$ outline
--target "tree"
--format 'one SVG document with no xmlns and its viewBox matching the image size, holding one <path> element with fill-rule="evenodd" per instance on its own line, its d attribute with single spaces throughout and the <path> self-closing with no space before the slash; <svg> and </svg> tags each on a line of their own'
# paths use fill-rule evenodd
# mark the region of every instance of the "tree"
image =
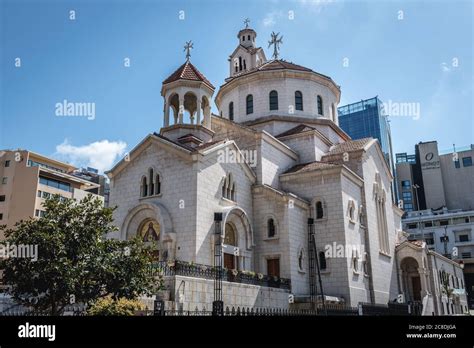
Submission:
<svg viewBox="0 0 474 348">
<path fill-rule="evenodd" d="M 107 297 L 99 299 L 90 306 L 87 311 L 87 315 L 98 316 L 130 316 L 134 315 L 136 311 L 142 311 L 146 308 L 140 301 L 121 298 L 114 300 L 111 296 L 107 296 Z"/>
<path fill-rule="evenodd" d="M 79 202 L 71 199 L 62 200 L 58 194 L 44 202 L 45 214 L 42 218 L 17 222 L 13 229 L 0 228 L 5 231 L 6 240 L 0 243 L 5 246 L 37 246 L 38 253 L 37 260 L 30 258 L 11 257 L 0 261 L 0 267 L 3 271 L 3 280 L 9 287 L 8 291 L 16 301 L 23 305 L 31 307 L 36 311 L 49 311 L 51 315 L 60 315 L 66 305 L 73 303 L 83 303 L 88 304 L 109 295 L 114 299 L 122 298 L 134 299 L 141 295 L 151 295 L 155 289 L 155 280 L 150 275 L 151 252 L 138 238 L 128 241 L 105 239 L 106 233 L 118 230 L 112 225 L 114 208 L 104 208 L 100 200 L 89 195 Z"/>
</svg>

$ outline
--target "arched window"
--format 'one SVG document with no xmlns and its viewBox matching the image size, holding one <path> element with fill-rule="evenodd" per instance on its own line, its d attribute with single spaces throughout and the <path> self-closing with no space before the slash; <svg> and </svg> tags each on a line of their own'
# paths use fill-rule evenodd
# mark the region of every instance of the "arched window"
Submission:
<svg viewBox="0 0 474 348">
<path fill-rule="evenodd" d="M 324 217 L 324 213 L 323 204 L 321 201 L 317 201 L 315 206 L 316 210 L 316 219 L 322 219 Z"/>
<path fill-rule="evenodd" d="M 350 199 L 348 202 L 348 215 L 349 219 L 351 222 L 355 222 L 355 204 L 354 200 Z"/>
<path fill-rule="evenodd" d="M 248 37 L 249 42 L 251 39 L 249 34 Z"/>
<path fill-rule="evenodd" d="M 153 170 L 151 167 L 149 170 L 149 196 L 154 195 L 154 188 L 155 190 L 154 181 L 154 175 Z"/>
<path fill-rule="evenodd" d="M 377 172 L 375 176 L 374 189 L 374 197 L 376 208 L 376 215 L 378 228 L 379 242 L 379 247 L 381 252 L 388 254 L 390 253 L 390 249 L 387 218 L 386 213 L 386 193 L 383 187 L 380 174 Z"/>
<path fill-rule="evenodd" d="M 235 201 L 235 182 L 233 182 L 232 185 L 230 195 L 230 199 L 233 201 Z"/>
<path fill-rule="evenodd" d="M 232 177 L 233 176 L 230 172 L 225 178 L 223 182 L 222 189 L 222 197 L 228 199 L 235 201 L 236 199 L 236 185 Z"/>
<path fill-rule="evenodd" d="M 275 224 L 273 218 L 269 218 L 267 221 L 267 237 L 270 238 L 275 237 L 276 233 L 276 231 Z"/>
<path fill-rule="evenodd" d="M 303 271 L 304 269 L 304 250 L 305 249 L 301 248 L 298 255 L 298 265 L 299 271 Z"/>
<path fill-rule="evenodd" d="M 319 253 L 319 265 L 321 270 L 325 270 L 327 267 L 327 265 L 325 253 L 326 252 L 322 251 L 320 252 Z"/>
<path fill-rule="evenodd" d="M 155 184 L 155 194 L 160 194 L 161 192 L 161 184 L 160 175 L 158 174 L 156 174 L 155 179 L 156 177 Z"/>
<path fill-rule="evenodd" d="M 358 260 L 355 256 L 353 259 L 353 268 L 355 272 L 358 272 Z"/>
<path fill-rule="evenodd" d="M 234 119 L 234 104 L 235 103 L 231 102 L 229 104 L 229 120 L 233 121 Z"/>
<path fill-rule="evenodd" d="M 323 115 L 323 101 L 321 96 L 319 94 L 317 97 L 317 105 L 318 113 L 319 115 Z"/>
<path fill-rule="evenodd" d="M 239 56 L 239 71 L 243 70 L 242 69 L 242 57 Z"/>
<path fill-rule="evenodd" d="M 369 274 L 368 269 L 368 254 L 365 252 L 364 251 L 363 258 L 363 264 L 362 262 L 363 270 L 364 274 L 367 275 Z"/>
<path fill-rule="evenodd" d="M 243 69 L 246 70 L 246 61 L 244 58 L 243 63 Z"/>
<path fill-rule="evenodd" d="M 148 194 L 148 190 L 147 179 L 144 175 L 142 178 L 141 187 L 141 195 L 142 197 L 146 197 Z"/>
<path fill-rule="evenodd" d="M 295 94 L 295 109 L 298 110 L 303 111 L 303 96 L 301 92 L 300 91 L 296 91 Z"/>
<path fill-rule="evenodd" d="M 269 106 L 270 110 L 278 110 L 278 95 L 277 91 L 274 90 L 269 93 Z"/>
<path fill-rule="evenodd" d="M 246 97 L 246 114 L 252 114 L 253 112 L 253 96 L 251 94 Z"/>
</svg>

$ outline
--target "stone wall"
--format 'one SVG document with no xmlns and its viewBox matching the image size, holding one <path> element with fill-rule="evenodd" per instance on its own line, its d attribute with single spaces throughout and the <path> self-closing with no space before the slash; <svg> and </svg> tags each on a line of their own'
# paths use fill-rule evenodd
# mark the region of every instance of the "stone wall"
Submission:
<svg viewBox="0 0 474 348">
<path fill-rule="evenodd" d="M 181 276 L 165 277 L 165 286 L 169 292 L 164 296 L 169 296 L 165 301 L 166 309 L 180 309 L 180 297 L 182 301 L 182 310 L 188 310 L 203 309 L 211 311 L 214 293 L 214 280 Z M 289 303 L 288 299 L 289 291 L 287 290 L 246 284 L 235 283 L 223 281 L 223 296 L 224 308 L 241 307 L 266 307 L 288 309 Z"/>
</svg>

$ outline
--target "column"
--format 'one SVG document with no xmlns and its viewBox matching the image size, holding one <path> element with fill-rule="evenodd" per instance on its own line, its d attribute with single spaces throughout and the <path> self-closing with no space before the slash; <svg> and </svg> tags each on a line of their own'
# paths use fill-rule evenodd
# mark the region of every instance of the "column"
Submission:
<svg viewBox="0 0 474 348">
<path fill-rule="evenodd" d="M 183 124 L 184 110 L 184 97 L 180 96 L 179 97 L 179 110 L 178 108 L 179 119 L 178 123 L 181 124 Z"/>
<path fill-rule="evenodd" d="M 201 125 L 201 99 L 198 99 L 197 102 L 197 109 L 196 116 L 197 120 L 196 124 L 199 125 Z"/>
<path fill-rule="evenodd" d="M 167 102 L 165 102 L 164 107 L 164 127 L 170 126 L 169 125 L 169 108 L 170 108 Z"/>
<path fill-rule="evenodd" d="M 211 110 L 210 106 L 206 106 L 204 110 L 204 125 L 205 127 L 210 129 L 211 128 L 211 124 L 210 111 Z"/>
</svg>

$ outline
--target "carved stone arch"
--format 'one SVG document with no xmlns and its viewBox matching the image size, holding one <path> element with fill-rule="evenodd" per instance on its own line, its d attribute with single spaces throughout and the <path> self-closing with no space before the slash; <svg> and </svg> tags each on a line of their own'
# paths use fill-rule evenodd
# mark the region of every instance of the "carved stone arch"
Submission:
<svg viewBox="0 0 474 348">
<path fill-rule="evenodd" d="M 124 240 L 129 239 L 134 237 L 139 226 L 142 221 L 147 218 L 152 218 L 158 221 L 161 226 L 161 230 L 163 234 L 175 233 L 174 232 L 172 220 L 170 215 L 164 206 L 159 203 L 143 203 L 138 205 L 129 211 L 121 227 L 121 239 Z"/>
<path fill-rule="evenodd" d="M 172 220 L 170 215 L 164 206 L 156 202 L 154 203 L 144 203 L 140 204 L 129 211 L 121 227 L 120 234 L 120 239 L 127 240 L 136 236 L 144 221 L 150 221 L 155 220 L 160 226 L 160 245 L 166 253 L 166 259 L 175 259 L 176 251 L 176 234 L 174 232 Z"/>
<path fill-rule="evenodd" d="M 248 250 L 252 249 L 254 245 L 254 235 L 253 228 L 247 213 L 243 209 L 239 207 L 232 207 L 224 211 L 223 224 L 224 227 L 227 222 L 233 223 L 236 228 L 236 233 L 239 240 L 239 247 L 244 247 Z"/>
</svg>

